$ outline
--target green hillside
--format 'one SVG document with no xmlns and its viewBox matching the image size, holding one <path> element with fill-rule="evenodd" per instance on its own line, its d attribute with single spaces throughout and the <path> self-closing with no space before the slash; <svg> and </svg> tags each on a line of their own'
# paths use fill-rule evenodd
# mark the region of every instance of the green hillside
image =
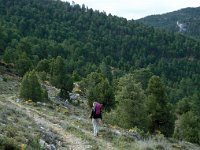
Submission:
<svg viewBox="0 0 200 150">
<path fill-rule="evenodd" d="M 167 137 L 174 137 L 178 139 L 200 144 L 200 129 L 199 118 L 200 110 L 199 106 L 200 96 L 200 41 L 182 34 L 152 27 L 133 20 L 129 21 L 123 18 L 90 9 L 84 5 L 72 4 L 56 0 L 0 0 L 0 64 L 4 69 L 0 69 L 1 73 L 6 71 L 14 73 L 21 78 L 23 78 L 18 96 L 26 100 L 31 99 L 35 102 L 39 100 L 43 101 L 47 101 L 48 97 L 48 93 L 40 83 L 48 83 L 61 90 L 58 95 L 64 102 L 67 98 L 71 102 L 69 93 L 73 90 L 74 83 L 78 83 L 80 86 L 78 93 L 87 99 L 87 103 L 90 107 L 94 100 L 100 101 L 104 106 L 104 110 L 108 113 L 105 119 L 107 123 L 117 125 L 127 129 L 136 127 L 140 128 L 142 133 L 149 133 L 153 134 L 160 133 Z"/>
<path fill-rule="evenodd" d="M 194 37 L 199 39 L 200 38 L 199 34 L 200 36 L 200 16 L 199 18 L 200 11 L 200 7 L 195 7 L 197 8 L 186 8 L 172 12 L 167 13 L 165 14 L 148 16 L 138 20 L 136 21 L 149 25 L 160 28 L 166 29 L 172 32 L 180 32 L 188 36 Z"/>
</svg>

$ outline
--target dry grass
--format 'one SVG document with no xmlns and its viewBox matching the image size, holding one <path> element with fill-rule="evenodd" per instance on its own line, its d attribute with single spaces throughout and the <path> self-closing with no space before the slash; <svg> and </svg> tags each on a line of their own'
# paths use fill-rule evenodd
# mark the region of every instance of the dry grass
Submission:
<svg viewBox="0 0 200 150">
<path fill-rule="evenodd" d="M 200 150 L 199 146 L 189 143 L 185 142 L 177 141 L 173 139 L 168 140 L 162 136 L 152 136 L 145 140 L 138 140 L 128 137 L 123 134 L 124 130 L 119 128 L 114 128 L 111 126 L 105 126 L 101 127 L 100 134 L 98 138 L 93 137 L 91 120 L 89 118 L 89 110 L 82 107 L 75 106 L 71 106 L 67 108 L 59 104 L 50 103 L 44 106 L 35 104 L 35 103 L 30 104 L 22 103 L 16 103 L 16 96 L 12 95 L 18 95 L 20 81 L 21 80 L 15 77 L 9 76 L 4 80 L 0 81 L 0 89 L 1 93 L 0 98 L 0 141 L 3 137 L 6 143 L 12 143 L 17 149 L 22 144 L 24 144 L 31 149 L 38 146 L 37 140 L 43 138 L 40 129 L 39 122 L 46 121 L 44 122 L 49 123 L 49 127 L 57 129 L 52 131 L 56 136 L 60 137 L 60 140 L 66 141 L 66 139 L 62 139 L 61 136 L 66 137 L 70 137 L 63 135 L 70 133 L 72 138 L 71 141 L 73 144 L 74 140 L 80 140 L 78 144 L 85 144 L 83 148 L 99 150 L 104 149 L 135 150 Z M 58 93 L 57 89 L 53 88 L 49 85 L 48 87 L 53 94 L 50 96 L 55 97 L 55 93 Z M 62 144 L 63 149 L 69 148 L 68 142 L 66 145 Z M 14 97 L 8 101 L 8 97 L 12 96 Z M 18 107 L 17 104 L 21 105 L 23 107 Z M 33 117 L 30 116 L 35 116 L 35 121 Z M 65 133 L 60 134 L 61 131 Z"/>
</svg>

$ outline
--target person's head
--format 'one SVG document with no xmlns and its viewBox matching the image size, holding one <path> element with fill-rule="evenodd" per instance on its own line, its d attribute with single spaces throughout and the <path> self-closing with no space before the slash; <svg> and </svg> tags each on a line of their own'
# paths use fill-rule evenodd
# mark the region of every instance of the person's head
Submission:
<svg viewBox="0 0 200 150">
<path fill-rule="evenodd" d="M 95 107 L 96 106 L 96 102 L 93 102 L 93 107 Z"/>
</svg>

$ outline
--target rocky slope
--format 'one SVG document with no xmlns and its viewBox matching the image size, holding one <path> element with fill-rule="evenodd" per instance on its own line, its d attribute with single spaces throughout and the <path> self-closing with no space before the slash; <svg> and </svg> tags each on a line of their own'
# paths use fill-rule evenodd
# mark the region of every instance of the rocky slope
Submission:
<svg viewBox="0 0 200 150">
<path fill-rule="evenodd" d="M 25 147 L 28 149 L 41 149 L 56 150 L 54 149 L 63 150 L 68 149 L 72 150 L 97 149 L 103 150 L 108 149 L 110 150 L 115 149 L 136 149 L 143 150 L 147 149 L 172 150 L 182 149 L 187 150 L 200 150 L 199 146 L 186 142 L 176 141 L 173 139 L 167 139 L 160 135 L 144 137 L 140 135 L 134 130 L 125 130 L 105 124 L 102 124 L 99 137 L 93 137 L 92 130 L 91 120 L 89 119 L 90 111 L 84 103 L 86 99 L 79 97 L 82 102 L 78 107 L 62 101 L 57 97 L 58 89 L 46 84 L 46 86 L 49 92 L 50 102 L 48 103 L 34 103 L 30 101 L 22 101 L 18 96 L 21 79 L 14 75 L 1 72 L 0 81 L 0 132 L 0 140 L 4 139 L 8 140 L 5 142 L 8 146 L 10 141 L 15 149 Z M 0 150 L 2 145 L 0 144 Z"/>
</svg>

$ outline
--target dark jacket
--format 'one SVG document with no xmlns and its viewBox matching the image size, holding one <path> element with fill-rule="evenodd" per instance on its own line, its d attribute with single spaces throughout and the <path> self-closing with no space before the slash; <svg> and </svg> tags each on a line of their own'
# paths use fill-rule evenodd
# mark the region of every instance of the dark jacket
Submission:
<svg viewBox="0 0 200 150">
<path fill-rule="evenodd" d="M 92 109 L 90 118 L 93 119 L 91 118 L 98 119 L 98 118 L 102 119 L 102 111 L 100 114 L 96 114 L 95 112 L 95 108 L 93 107 Z"/>
</svg>

